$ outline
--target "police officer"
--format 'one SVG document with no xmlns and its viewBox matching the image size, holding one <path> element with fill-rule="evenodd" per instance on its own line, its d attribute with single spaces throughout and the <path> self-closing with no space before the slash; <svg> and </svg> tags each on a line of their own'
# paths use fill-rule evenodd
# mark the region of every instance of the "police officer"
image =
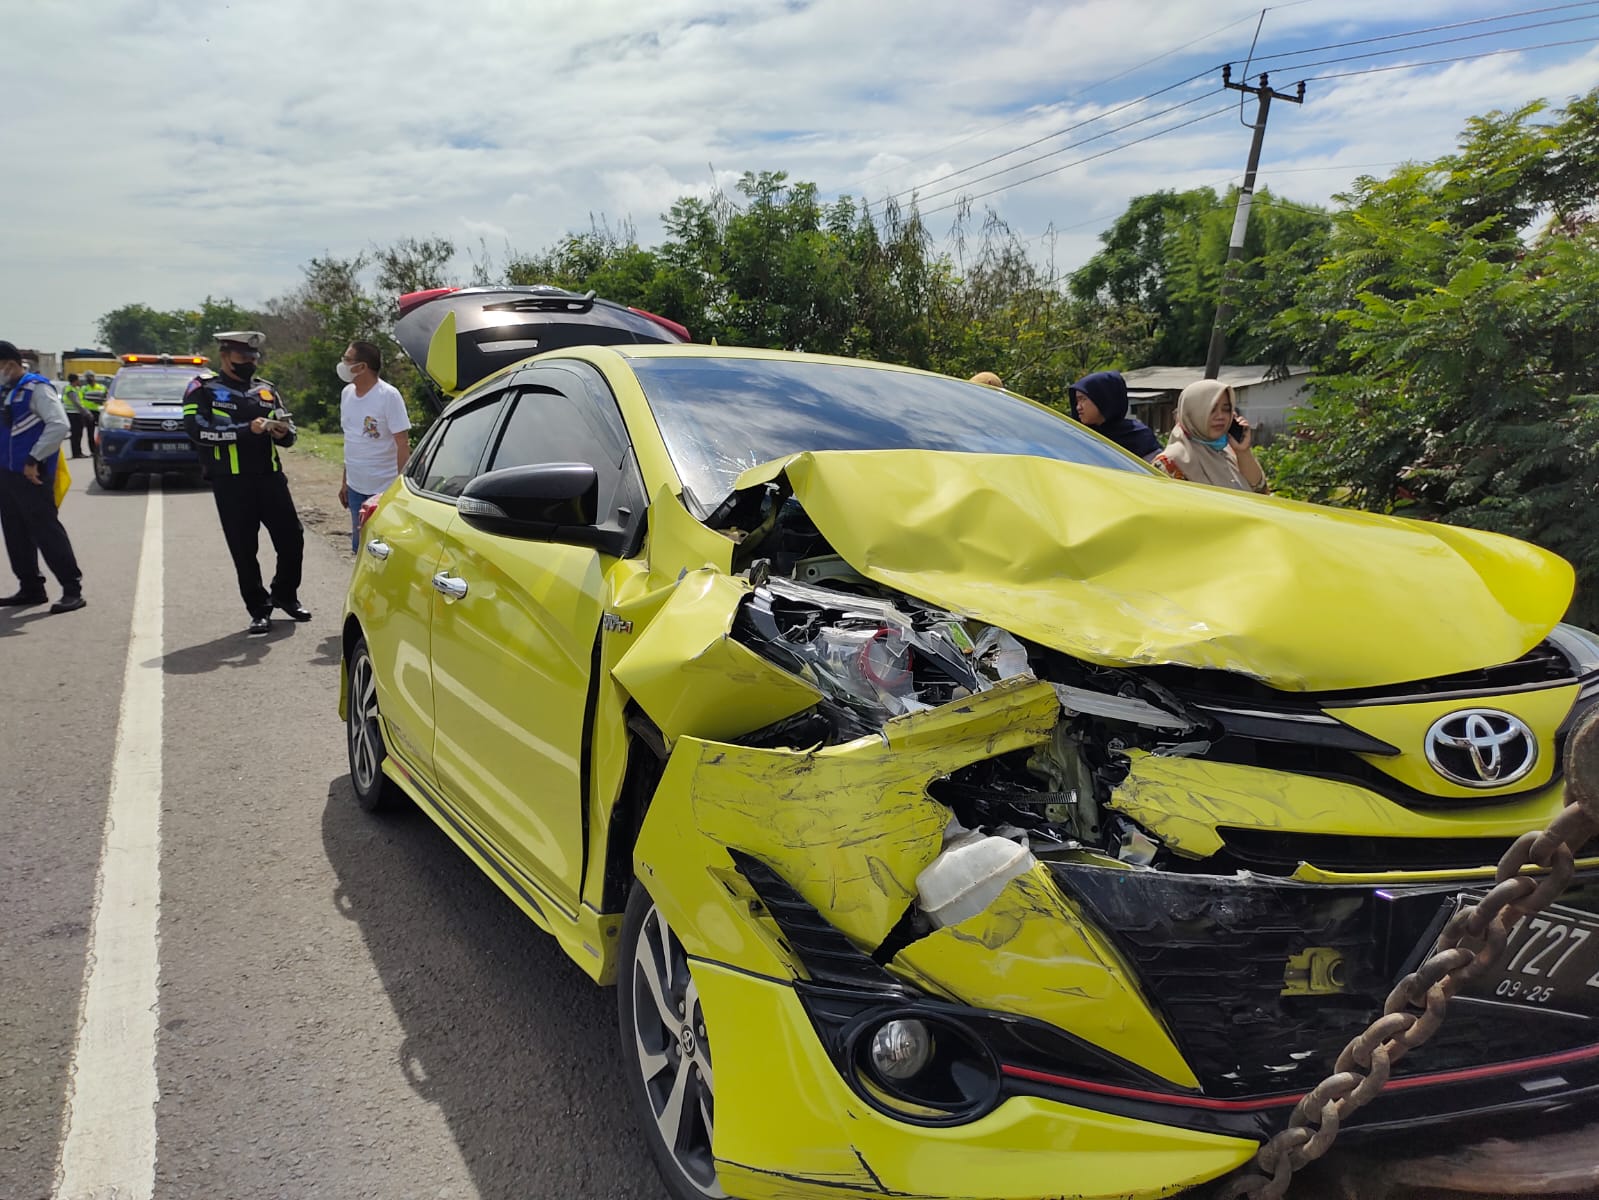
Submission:
<svg viewBox="0 0 1599 1200">
<path fill-rule="evenodd" d="M 85 371 L 83 378 L 81 402 L 88 415 L 90 427 L 97 424 L 99 413 L 104 403 L 107 391 L 105 383 L 99 380 L 93 371 Z"/>
<path fill-rule="evenodd" d="M 71 457 L 75 459 L 84 457 L 82 446 L 83 434 L 92 427 L 92 422 L 83 400 L 83 389 L 76 373 L 69 373 L 67 377 L 67 385 L 62 391 L 62 399 L 70 425 Z"/>
<path fill-rule="evenodd" d="M 249 636 L 261 636 L 270 633 L 272 608 L 279 608 L 295 621 L 310 621 L 312 614 L 299 603 L 298 592 L 301 580 L 304 536 L 277 449 L 294 443 L 295 429 L 273 385 L 254 376 L 266 335 L 256 331 L 217 332 L 219 373 L 200 374 L 189 386 L 184 402 L 184 421 L 190 437 L 200 449 L 201 460 L 211 483 L 219 518 L 236 571 L 240 593 L 250 615 Z M 269 589 L 264 587 L 257 557 L 259 529 L 265 526 L 276 553 L 276 571 Z"/>
<path fill-rule="evenodd" d="M 39 570 L 40 555 L 60 583 L 63 596 L 49 609 L 54 614 L 84 608 L 80 572 L 69 537 L 60 522 L 54 494 L 60 447 L 68 433 L 68 421 L 54 387 L 45 376 L 26 370 L 16 345 L 0 340 L 0 525 L 12 571 L 19 582 L 17 593 L 0 598 L 2 606 L 30 606 L 46 603 L 45 581 Z"/>
</svg>

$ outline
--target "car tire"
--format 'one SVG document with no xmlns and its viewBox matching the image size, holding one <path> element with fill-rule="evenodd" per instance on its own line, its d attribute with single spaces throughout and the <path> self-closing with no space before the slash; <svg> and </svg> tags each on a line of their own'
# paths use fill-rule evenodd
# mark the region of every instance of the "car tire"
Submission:
<svg viewBox="0 0 1599 1200">
<path fill-rule="evenodd" d="M 100 454 L 96 452 L 93 456 L 93 472 L 96 483 L 104 490 L 111 491 L 123 490 L 127 484 L 130 473 L 116 471 L 106 467 Z"/>
<path fill-rule="evenodd" d="M 623 1069 L 637 1119 L 672 1200 L 705 1200 L 727 1196 L 717 1181 L 712 1146 L 714 1119 L 714 1076 L 705 1019 L 684 949 L 641 882 L 633 882 L 621 933 L 617 991 Z"/>
<path fill-rule="evenodd" d="M 395 807 L 400 795 L 398 788 L 381 770 L 388 755 L 381 727 L 373 661 L 364 638 L 358 638 L 350 653 L 346 667 L 349 684 L 346 706 L 346 726 L 351 785 L 358 805 L 367 812 L 385 811 Z"/>
</svg>

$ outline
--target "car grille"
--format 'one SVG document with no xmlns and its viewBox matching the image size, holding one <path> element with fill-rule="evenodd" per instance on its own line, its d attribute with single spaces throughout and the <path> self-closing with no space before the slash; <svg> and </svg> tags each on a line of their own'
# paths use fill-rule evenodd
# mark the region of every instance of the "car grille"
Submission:
<svg viewBox="0 0 1599 1200">
<path fill-rule="evenodd" d="M 1513 838 L 1384 837 L 1301 833 L 1219 826 L 1216 830 L 1236 866 L 1278 875 L 1292 875 L 1303 862 L 1326 870 L 1348 872 L 1389 871 L 1401 867 L 1407 870 L 1461 870 L 1495 866 L 1512 843 Z M 1592 840 L 1577 852 L 1578 859 L 1599 857 L 1599 839 Z"/>
<path fill-rule="evenodd" d="M 1340 1050 L 1379 1014 L 1388 993 L 1450 911 L 1457 886 L 1420 888 L 1315 886 L 1247 875 L 1226 877 L 1109 869 L 1054 862 L 1051 867 L 1065 891 L 1083 903 L 1129 962 L 1209 1096 L 1266 1095 L 1307 1090 L 1329 1074 Z M 1599 1035 L 1593 1021 L 1456 1001 L 1435 1037 L 1395 1065 L 1395 1076 L 1448 1070 L 1550 1054 L 1595 1043 Z M 1347 994 L 1284 996 L 1284 970 L 1288 959 L 1312 947 L 1326 947 L 1343 955 Z M 1561 904 L 1599 913 L 1599 877 L 1568 890 Z"/>
<path fill-rule="evenodd" d="M 170 417 L 153 417 L 143 416 L 134 418 L 133 427 L 134 431 L 161 433 L 182 437 L 186 437 L 181 413 L 176 413 Z"/>
</svg>

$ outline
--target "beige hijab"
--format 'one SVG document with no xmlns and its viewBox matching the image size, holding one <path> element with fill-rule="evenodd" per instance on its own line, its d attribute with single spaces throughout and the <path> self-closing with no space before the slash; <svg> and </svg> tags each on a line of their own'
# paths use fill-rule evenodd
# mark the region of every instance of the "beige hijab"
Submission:
<svg viewBox="0 0 1599 1200">
<path fill-rule="evenodd" d="M 1172 431 L 1161 456 L 1177 467 L 1183 477 L 1191 481 L 1248 491 L 1254 490 L 1241 473 L 1231 443 L 1218 450 L 1197 439 L 1189 431 L 1197 431 L 1201 438 L 1209 428 L 1209 418 L 1224 395 L 1231 395 L 1230 388 L 1216 380 L 1206 379 L 1190 384 L 1180 394 L 1177 407 L 1177 424 Z"/>
</svg>

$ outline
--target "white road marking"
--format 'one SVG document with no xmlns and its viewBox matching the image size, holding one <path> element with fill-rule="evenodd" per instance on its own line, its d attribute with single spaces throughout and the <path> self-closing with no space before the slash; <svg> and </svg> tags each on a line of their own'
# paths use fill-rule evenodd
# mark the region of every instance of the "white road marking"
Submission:
<svg viewBox="0 0 1599 1200">
<path fill-rule="evenodd" d="M 158 1021 L 158 940 L 163 698 L 163 505 L 158 479 L 150 478 L 102 849 L 90 934 L 84 987 L 67 1101 L 66 1130 L 56 1177 L 54 1200 L 149 1200 L 153 1193 L 156 1144 L 155 1107 L 159 1094 L 155 1067 Z"/>
</svg>

